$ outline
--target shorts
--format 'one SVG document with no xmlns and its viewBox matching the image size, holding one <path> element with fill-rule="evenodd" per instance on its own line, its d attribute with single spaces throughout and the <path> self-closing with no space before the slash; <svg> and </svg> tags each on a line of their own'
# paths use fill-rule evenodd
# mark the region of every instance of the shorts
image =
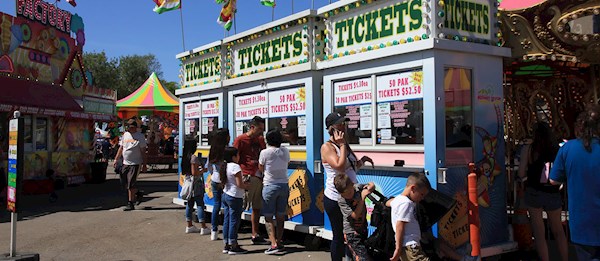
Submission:
<svg viewBox="0 0 600 261">
<path fill-rule="evenodd" d="M 247 191 L 246 189 L 243 200 L 243 208 L 246 210 L 255 209 L 259 210 L 262 209 L 263 198 L 262 197 L 262 190 L 263 188 L 262 179 L 258 178 L 254 176 L 250 176 L 250 187 Z"/>
<path fill-rule="evenodd" d="M 285 215 L 287 212 L 288 201 L 289 195 L 289 187 L 287 183 L 280 183 L 276 184 L 268 184 L 263 186 L 262 194 L 263 202 L 262 215 L 266 217 L 271 217 L 275 214 L 276 215 Z"/>
<path fill-rule="evenodd" d="M 404 246 L 404 250 L 402 254 L 400 259 L 403 261 L 429 261 L 430 259 L 419 245 L 415 244 L 416 245 L 408 246 Z"/>
<path fill-rule="evenodd" d="M 553 193 L 541 191 L 535 188 L 527 187 L 525 194 L 525 202 L 528 207 L 535 208 L 540 208 L 546 211 L 551 211 L 563 208 L 562 207 L 562 201 L 560 193 Z"/>
<path fill-rule="evenodd" d="M 364 238 L 359 235 L 355 233 L 348 233 L 344 235 L 345 242 L 352 256 L 352 260 L 361 261 L 363 261 L 372 260 L 367 251 L 367 249 L 365 245 Z"/>
<path fill-rule="evenodd" d="M 137 182 L 137 177 L 140 172 L 140 165 L 123 165 L 123 168 L 120 174 L 120 178 L 121 184 L 124 189 L 131 189 L 135 188 L 136 180 Z"/>
</svg>

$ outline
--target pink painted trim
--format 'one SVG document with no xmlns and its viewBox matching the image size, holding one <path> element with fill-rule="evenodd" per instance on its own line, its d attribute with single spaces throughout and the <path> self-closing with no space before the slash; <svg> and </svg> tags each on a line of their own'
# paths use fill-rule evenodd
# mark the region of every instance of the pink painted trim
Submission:
<svg viewBox="0 0 600 261">
<path fill-rule="evenodd" d="M 417 153 L 409 153 L 387 152 L 354 152 L 359 159 L 363 156 L 367 156 L 374 160 L 375 166 L 394 166 L 395 160 L 405 160 L 405 166 L 415 167 L 416 166 L 424 166 L 424 153 L 421 152 Z"/>
</svg>

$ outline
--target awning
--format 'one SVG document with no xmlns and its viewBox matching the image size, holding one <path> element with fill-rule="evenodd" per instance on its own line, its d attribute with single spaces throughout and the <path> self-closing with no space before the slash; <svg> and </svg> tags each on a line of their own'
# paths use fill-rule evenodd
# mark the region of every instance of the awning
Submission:
<svg viewBox="0 0 600 261">
<path fill-rule="evenodd" d="M 83 112 L 83 109 L 63 87 L 55 86 L 36 82 L 4 77 L 0 79 L 0 104 L 7 105 L 33 107 L 74 112 Z"/>
</svg>

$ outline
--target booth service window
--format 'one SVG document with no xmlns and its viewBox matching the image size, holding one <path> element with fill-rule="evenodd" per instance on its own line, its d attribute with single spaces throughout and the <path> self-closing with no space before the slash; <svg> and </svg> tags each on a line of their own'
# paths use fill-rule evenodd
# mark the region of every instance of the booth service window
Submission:
<svg viewBox="0 0 600 261">
<path fill-rule="evenodd" d="M 198 135 L 200 138 L 199 146 L 210 146 L 210 141 L 209 137 L 218 129 L 219 117 L 219 108 L 220 104 L 218 99 L 209 99 L 185 104 L 185 112 L 184 116 L 185 120 L 184 125 L 186 135 Z"/>
<path fill-rule="evenodd" d="M 257 93 L 235 97 L 235 129 L 236 137 L 248 131 L 250 120 L 257 115 L 266 119 L 266 123 L 265 130 L 276 128 L 282 129 L 285 145 L 306 145 L 306 98 L 305 87 L 296 87 L 281 90 Z"/>
<path fill-rule="evenodd" d="M 377 76 L 373 87 L 372 77 L 356 79 L 334 83 L 334 110 L 351 119 L 347 124 L 349 143 L 363 145 L 386 144 L 390 145 L 401 144 L 423 144 L 423 91 L 422 87 L 423 75 L 421 70 Z"/>
<path fill-rule="evenodd" d="M 446 68 L 444 76 L 445 108 L 446 116 L 445 121 L 446 143 L 446 147 L 452 147 L 456 148 L 472 146 L 472 89 L 472 73 L 470 69 L 456 68 Z"/>
</svg>

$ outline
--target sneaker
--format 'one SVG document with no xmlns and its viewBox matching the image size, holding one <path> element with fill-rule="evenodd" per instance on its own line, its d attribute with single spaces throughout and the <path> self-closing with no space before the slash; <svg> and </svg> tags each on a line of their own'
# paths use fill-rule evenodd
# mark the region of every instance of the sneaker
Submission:
<svg viewBox="0 0 600 261">
<path fill-rule="evenodd" d="M 188 233 L 198 233 L 202 231 L 194 226 L 190 226 L 192 227 L 186 227 L 185 233 L 187 234 Z"/>
<path fill-rule="evenodd" d="M 266 250 L 264 252 L 265 254 L 270 255 L 275 254 L 279 252 L 279 250 L 277 246 L 273 247 L 275 246 L 271 246 Z"/>
<path fill-rule="evenodd" d="M 252 237 L 252 239 L 251 240 L 253 245 L 266 245 L 271 243 L 268 242 L 260 236 L 256 235 L 258 236 Z"/>
<path fill-rule="evenodd" d="M 201 228 L 200 230 L 200 234 L 203 235 L 207 235 L 211 233 L 210 229 L 208 228 Z"/>
<path fill-rule="evenodd" d="M 229 255 L 233 255 L 244 254 L 248 252 L 248 251 L 242 248 L 238 245 L 234 247 L 230 247 L 229 251 L 228 252 Z"/>
<path fill-rule="evenodd" d="M 285 252 L 286 250 L 283 244 L 279 245 L 277 247 L 278 252 L 281 253 Z"/>
<path fill-rule="evenodd" d="M 217 241 L 218 239 L 218 231 L 211 231 L 211 241 Z"/>
<path fill-rule="evenodd" d="M 123 211 L 130 211 L 135 210 L 135 208 L 133 202 L 129 202 L 123 209 Z"/>
<path fill-rule="evenodd" d="M 226 244 L 224 248 L 223 249 L 222 253 L 224 254 L 228 254 L 228 253 L 231 248 L 229 244 Z"/>
</svg>

